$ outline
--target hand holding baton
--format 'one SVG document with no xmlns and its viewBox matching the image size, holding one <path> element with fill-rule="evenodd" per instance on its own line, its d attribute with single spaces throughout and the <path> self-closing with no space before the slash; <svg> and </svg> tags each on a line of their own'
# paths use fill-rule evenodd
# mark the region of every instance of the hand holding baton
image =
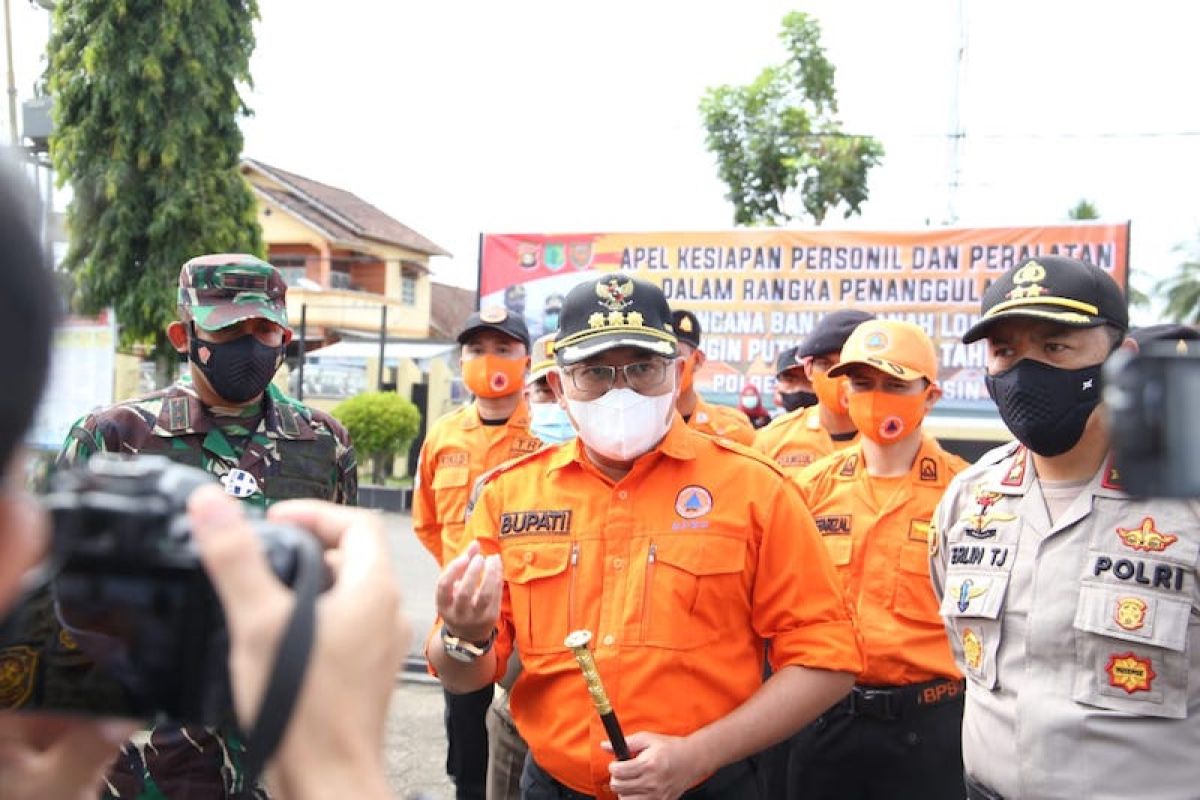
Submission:
<svg viewBox="0 0 1200 800">
<path fill-rule="evenodd" d="M 602 684 L 592 653 L 587 647 L 593 637 L 589 630 L 576 630 L 566 637 L 564 644 L 572 650 L 583 674 L 594 705 L 600 717 L 618 760 L 630 760 L 631 756 L 618 720 Z"/>
</svg>

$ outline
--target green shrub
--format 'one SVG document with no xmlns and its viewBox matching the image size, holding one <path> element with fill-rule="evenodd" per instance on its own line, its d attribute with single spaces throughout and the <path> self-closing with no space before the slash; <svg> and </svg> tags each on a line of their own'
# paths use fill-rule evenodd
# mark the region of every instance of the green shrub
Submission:
<svg viewBox="0 0 1200 800">
<path fill-rule="evenodd" d="M 389 463 L 397 456 L 406 451 L 418 431 L 420 420 L 420 414 L 415 404 L 393 392 L 367 392 L 353 397 L 337 405 L 332 412 L 333 416 L 343 423 L 349 432 L 356 451 L 364 455 L 369 455 L 372 461 L 372 483 L 383 484 L 384 465 Z"/>
</svg>

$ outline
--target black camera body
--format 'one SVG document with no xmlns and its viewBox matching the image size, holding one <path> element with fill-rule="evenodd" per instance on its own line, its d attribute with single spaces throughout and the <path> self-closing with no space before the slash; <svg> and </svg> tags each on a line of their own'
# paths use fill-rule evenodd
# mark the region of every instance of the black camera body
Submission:
<svg viewBox="0 0 1200 800">
<path fill-rule="evenodd" d="M 1136 496 L 1190 498 L 1200 497 L 1200 351 L 1199 342 L 1176 341 L 1148 343 L 1137 355 L 1125 349 L 1114 352 L 1103 369 L 1103 397 L 1109 413 L 1110 433 L 1121 483 L 1128 493 Z"/>
<path fill-rule="evenodd" d="M 186 512 L 187 499 L 194 489 L 215 479 L 209 473 L 156 456 L 125 457 L 97 454 L 82 467 L 56 474 L 44 502 L 53 519 L 52 578 L 48 585 L 55 621 L 61 628 L 58 639 L 69 642 L 95 666 L 89 678 L 97 690 L 54 695 L 76 697 L 81 707 L 37 707 L 44 710 L 210 725 L 234 721 L 228 667 L 228 640 L 223 611 L 192 542 Z M 285 585 L 293 585 L 302 557 L 320 559 L 318 544 L 308 532 L 292 527 L 251 519 L 271 568 Z"/>
</svg>

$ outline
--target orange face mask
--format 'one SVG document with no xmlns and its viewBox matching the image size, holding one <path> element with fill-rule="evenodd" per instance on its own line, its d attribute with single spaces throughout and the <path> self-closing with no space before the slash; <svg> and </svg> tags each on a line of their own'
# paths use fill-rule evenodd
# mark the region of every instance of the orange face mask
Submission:
<svg viewBox="0 0 1200 800">
<path fill-rule="evenodd" d="M 848 378 L 844 376 L 833 378 L 829 377 L 826 372 L 818 372 L 814 370 L 812 380 L 813 388 L 820 404 L 839 414 L 847 414 L 848 404 Z"/>
<path fill-rule="evenodd" d="M 866 437 L 882 445 L 890 444 L 910 434 L 919 427 L 925 415 L 925 403 L 929 390 L 928 386 L 922 393 L 903 395 L 879 391 L 850 392 L 849 397 L 849 414 L 857 429 Z"/>
<path fill-rule="evenodd" d="M 509 395 L 522 390 L 526 365 L 526 358 L 512 359 L 486 354 L 463 362 L 462 367 L 464 383 L 475 396 L 490 399 Z"/>
<path fill-rule="evenodd" d="M 696 359 L 696 355 L 693 353 L 684 359 L 684 363 L 679 391 L 679 395 L 686 395 L 693 387 L 694 374 Z"/>
</svg>

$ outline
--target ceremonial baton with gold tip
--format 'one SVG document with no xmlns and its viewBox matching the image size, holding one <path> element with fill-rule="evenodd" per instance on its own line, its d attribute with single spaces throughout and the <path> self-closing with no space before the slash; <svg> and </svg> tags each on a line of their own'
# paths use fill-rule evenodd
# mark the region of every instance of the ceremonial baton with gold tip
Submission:
<svg viewBox="0 0 1200 800">
<path fill-rule="evenodd" d="M 593 635 L 589 630 L 576 630 L 566 637 L 564 644 L 572 650 L 583 674 L 595 707 L 600 717 L 618 760 L 630 760 L 631 756 L 618 720 L 603 686 L 592 654 L 588 647 Z"/>
</svg>

